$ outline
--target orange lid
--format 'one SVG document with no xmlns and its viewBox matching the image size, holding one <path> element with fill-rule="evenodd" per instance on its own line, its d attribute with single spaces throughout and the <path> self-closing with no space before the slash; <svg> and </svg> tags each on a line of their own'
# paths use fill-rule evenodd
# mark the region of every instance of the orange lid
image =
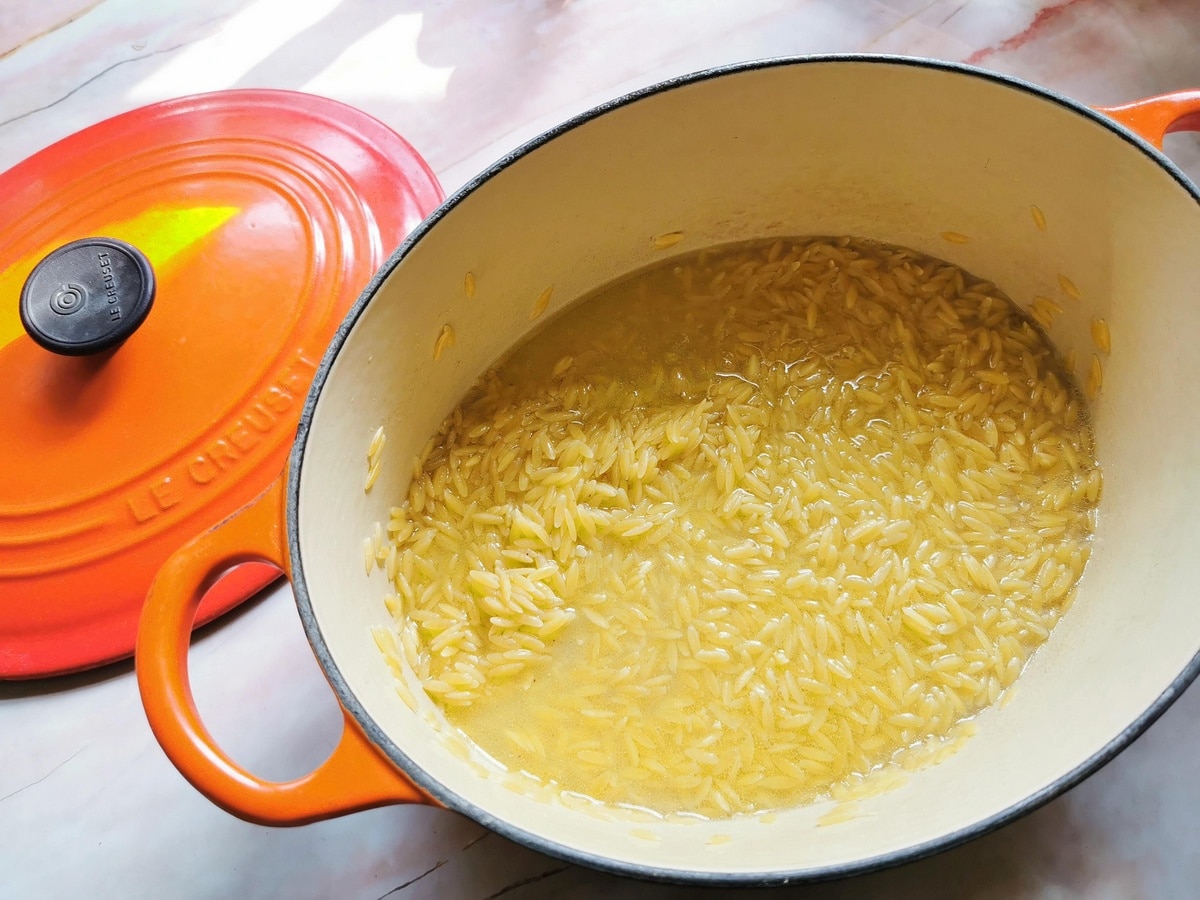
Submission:
<svg viewBox="0 0 1200 900">
<path fill-rule="evenodd" d="M 0 175 L 0 678 L 34 677 L 93 666 L 131 654 L 140 607 L 152 579 L 169 553 L 252 499 L 281 472 L 315 367 L 344 314 L 390 251 L 443 197 L 434 176 L 412 148 L 385 125 L 341 103 L 297 92 L 228 91 L 168 101 L 119 116 L 77 133 Z M 275 569 L 244 565 L 220 581 L 201 606 L 198 625 L 223 613 L 276 577 Z M 107 238 L 76 244 L 34 269 L 60 247 L 82 239 Z"/>
</svg>

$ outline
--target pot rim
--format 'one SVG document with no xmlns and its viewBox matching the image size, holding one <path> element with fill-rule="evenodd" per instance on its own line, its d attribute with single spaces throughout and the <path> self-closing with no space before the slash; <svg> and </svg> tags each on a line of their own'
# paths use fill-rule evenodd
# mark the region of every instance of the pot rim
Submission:
<svg viewBox="0 0 1200 900">
<path fill-rule="evenodd" d="M 289 461 L 286 491 L 287 542 L 296 604 L 307 638 L 342 707 L 353 716 L 366 735 L 408 778 L 439 803 L 520 844 L 558 859 L 617 875 L 667 883 L 715 887 L 745 887 L 834 880 L 885 869 L 929 857 L 992 832 L 1033 811 L 1071 789 L 1106 765 L 1154 723 L 1200 674 L 1200 651 L 1168 686 L 1132 723 L 1078 766 L 1050 784 L 993 815 L 935 839 L 854 862 L 786 871 L 748 872 L 696 872 L 631 863 L 577 849 L 528 832 L 470 802 L 424 771 L 383 731 L 363 707 L 333 659 L 317 622 L 304 576 L 298 526 L 299 491 L 306 445 L 317 403 L 332 366 L 356 323 L 379 289 L 405 257 L 437 223 L 469 195 L 523 157 L 556 138 L 611 111 L 670 90 L 729 75 L 769 68 L 838 62 L 912 66 L 986 80 L 1048 100 L 1099 125 L 1136 148 L 1165 171 L 1200 205 L 1200 189 L 1160 150 L 1128 128 L 1074 99 L 1026 80 L 961 63 L 914 56 L 850 53 L 773 57 L 713 67 L 669 79 L 629 92 L 574 116 L 512 150 L 457 190 L 416 227 L 381 267 L 340 324 L 319 365 L 304 404 Z"/>
</svg>

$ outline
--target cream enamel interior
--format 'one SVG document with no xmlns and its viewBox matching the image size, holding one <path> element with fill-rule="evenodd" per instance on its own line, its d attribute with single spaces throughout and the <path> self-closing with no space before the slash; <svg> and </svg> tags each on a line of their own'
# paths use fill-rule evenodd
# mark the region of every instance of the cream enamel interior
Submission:
<svg viewBox="0 0 1200 900">
<path fill-rule="evenodd" d="M 959 71 L 893 62 L 840 60 L 789 64 L 725 74 L 644 97 L 570 129 L 512 164 L 468 195 L 427 232 L 383 282 L 341 349 L 317 402 L 300 472 L 298 525 L 303 573 L 318 629 L 337 668 L 370 717 L 425 774 L 482 812 L 541 839 L 627 867 L 745 877 L 850 866 L 942 838 L 1000 813 L 1050 785 L 1088 760 L 1143 714 L 1200 651 L 1199 556 L 1188 550 L 1200 525 L 1200 472 L 1191 464 L 1200 441 L 1200 359 L 1191 340 L 1200 330 L 1200 207 L 1182 186 L 1140 149 L 1072 109 L 1017 87 Z M 1091 405 L 1105 481 L 1097 545 L 1074 606 L 1017 683 L 1011 702 L 983 713 L 977 736 L 953 759 L 915 775 L 905 787 L 861 803 L 862 818 L 817 828 L 830 803 L 788 811 L 769 824 L 751 820 L 692 825 L 630 825 L 530 800 L 472 772 L 435 740 L 430 726 L 401 703 L 368 630 L 386 620 L 384 575 L 363 576 L 362 540 L 406 491 L 411 459 L 477 375 L 532 328 L 529 311 L 545 286 L 555 285 L 549 316 L 594 286 L 664 255 L 650 247 L 653 235 L 679 229 L 686 239 L 667 253 L 766 235 L 855 234 L 915 247 L 995 281 L 1020 303 L 1044 293 L 1067 308 L 1051 333 L 1059 348 L 1077 347 L 1081 381 L 1093 351 L 1087 327 L 1093 314 L 1111 322 L 1113 351 L 1104 362 L 1104 393 Z M 387 432 L 383 473 L 370 496 L 362 493 L 367 442 L 381 423 Z M 433 343 L 445 322 L 455 328 L 456 344 L 435 364 Z M 1064 298 L 1056 280 L 1062 272 L 1079 285 L 1083 301 Z M 468 270 L 476 276 L 477 294 L 467 300 L 462 284 Z M 1045 211 L 1047 232 L 1034 227 L 1032 204 Z M 968 235 L 966 245 L 945 242 L 944 230 Z M 714 833 L 733 837 L 727 844 L 706 845 Z"/>
</svg>

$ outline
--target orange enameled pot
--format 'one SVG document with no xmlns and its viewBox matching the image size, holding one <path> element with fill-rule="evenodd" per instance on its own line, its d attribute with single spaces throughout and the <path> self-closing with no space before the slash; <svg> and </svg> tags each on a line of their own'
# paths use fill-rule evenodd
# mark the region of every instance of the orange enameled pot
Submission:
<svg viewBox="0 0 1200 900">
<path fill-rule="evenodd" d="M 150 723 L 168 755 L 197 788 L 231 813 L 262 823 L 296 824 L 395 801 L 443 804 L 534 848 L 563 858 L 635 876 L 713 884 L 758 884 L 839 876 L 903 862 L 951 846 L 1004 824 L 1072 786 L 1122 750 L 1179 695 L 1200 669 L 1199 557 L 1189 549 L 1200 526 L 1200 477 L 1192 463 L 1200 438 L 1200 360 L 1190 337 L 1200 331 L 1200 205 L 1196 188 L 1159 150 L 1165 132 L 1198 126 L 1200 92 L 1179 93 L 1098 112 L 1029 84 L 959 65 L 880 56 L 765 61 L 705 72 L 640 91 L 568 122 L 498 163 L 438 209 L 388 261 L 340 329 L 312 384 L 286 475 L 253 505 L 176 554 L 163 569 L 148 599 L 138 639 L 138 676 Z M 406 491 L 411 460 L 477 375 L 530 331 L 529 304 L 551 282 L 556 311 L 609 279 L 653 262 L 652 235 L 684 231 L 679 251 L 754 237 L 848 233 L 914 247 L 993 280 L 1015 298 L 1061 295 L 1059 274 L 1067 274 L 1081 293 L 1050 331 L 1059 347 L 1091 360 L 1090 320 L 1101 316 L 1111 322 L 1112 350 L 1103 360 L 1103 391 L 1091 408 L 1106 482 L 1094 553 L 1074 604 L 1023 674 L 1011 702 L 978 716 L 978 735 L 950 760 L 918 773 L 903 787 L 862 802 L 865 816 L 818 828 L 828 802 L 783 811 L 771 825 L 751 818 L 701 824 L 655 823 L 653 842 L 629 825 L 512 792 L 447 749 L 434 707 L 415 713 L 397 699 L 391 673 L 371 639 L 371 626 L 386 623 L 384 575 L 363 576 L 362 540 Z M 308 777 L 280 785 L 245 772 L 216 746 L 197 715 L 185 675 L 189 625 L 205 588 L 230 565 L 266 560 L 287 570 L 309 640 L 345 712 L 345 735 L 330 760 Z M 363 492 L 366 444 L 381 424 L 388 435 L 382 474 L 370 495 Z M 433 344 L 447 323 L 458 341 L 435 362 Z M 479 286 L 472 299 L 461 288 L 468 270 Z M 968 243 L 945 243 L 946 230 L 971 236 Z M 1045 215 L 1045 231 L 1030 216 L 1034 205 Z"/>
</svg>

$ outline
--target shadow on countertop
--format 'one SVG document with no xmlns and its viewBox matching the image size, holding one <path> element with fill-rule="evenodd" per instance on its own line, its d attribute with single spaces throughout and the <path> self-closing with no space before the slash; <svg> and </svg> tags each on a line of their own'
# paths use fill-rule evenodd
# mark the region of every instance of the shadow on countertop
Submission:
<svg viewBox="0 0 1200 900">
<path fill-rule="evenodd" d="M 564 42 L 555 38 L 571 0 L 531 0 L 499 4 L 489 0 L 462 0 L 451 4 L 430 0 L 343 0 L 324 17 L 295 35 L 247 71 L 233 87 L 296 87 L 317 78 L 353 46 L 397 17 L 420 15 L 416 52 L 420 64 L 431 69 L 450 70 L 443 97 L 413 97 L 402 84 L 382 87 L 378 95 L 352 102 L 401 132 L 421 149 L 433 145 L 470 146 L 504 131 L 528 104 L 535 104 L 541 78 L 528 70 L 531 59 L 549 75 L 551 58 L 562 54 Z M 438 159 L 435 149 L 426 157 L 436 170 L 451 161 Z M 520 65 L 500 65 L 505 58 L 520 61 Z M 436 143 L 427 136 L 437 134 Z"/>
</svg>

